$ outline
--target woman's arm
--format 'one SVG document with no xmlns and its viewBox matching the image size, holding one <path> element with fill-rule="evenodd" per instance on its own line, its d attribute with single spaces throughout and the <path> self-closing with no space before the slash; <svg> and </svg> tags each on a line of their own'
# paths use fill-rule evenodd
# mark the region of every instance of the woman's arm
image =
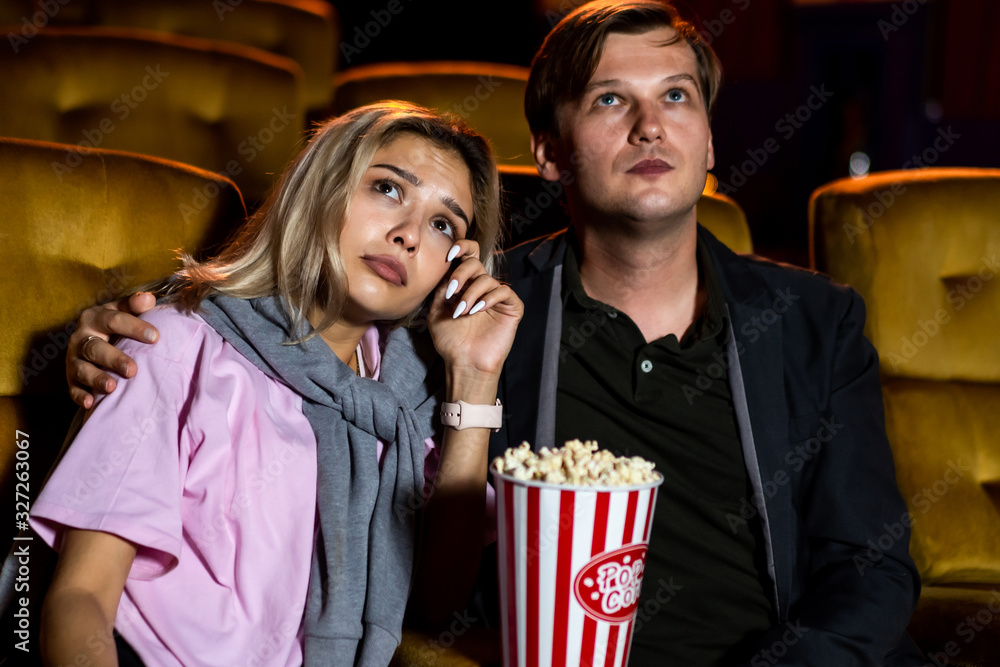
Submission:
<svg viewBox="0 0 1000 667">
<path fill-rule="evenodd" d="M 40 643 L 45 665 L 72 665 L 117 666 L 118 662 L 112 632 L 121 595 L 136 553 L 136 545 L 108 533 L 85 530 L 69 529 L 66 533 L 52 583 L 45 598 L 41 613 Z"/>
<path fill-rule="evenodd" d="M 438 470 L 422 513 L 420 547 L 410 604 L 411 620 L 426 627 L 438 625 L 467 604 L 479 567 L 485 529 L 485 518 L 489 428 L 469 428 L 459 430 L 444 426 Z M 458 242 L 464 252 L 461 264 L 445 279 L 435 295 L 428 319 L 428 323 L 435 347 L 446 364 L 446 401 L 485 405 L 495 404 L 500 373 L 513 341 L 517 326 L 523 314 L 523 305 L 511 289 L 487 274 L 478 258 L 478 247 L 473 241 Z"/>
</svg>

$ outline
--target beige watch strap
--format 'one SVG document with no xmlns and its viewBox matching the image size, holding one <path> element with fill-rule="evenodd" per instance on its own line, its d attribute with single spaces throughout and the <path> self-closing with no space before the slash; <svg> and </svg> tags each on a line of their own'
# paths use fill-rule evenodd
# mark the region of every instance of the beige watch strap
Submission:
<svg viewBox="0 0 1000 667">
<path fill-rule="evenodd" d="M 441 403 L 441 421 L 443 425 L 452 427 L 459 431 L 468 428 L 490 428 L 498 431 L 502 424 L 502 402 L 497 398 L 495 405 L 470 404 L 460 400 L 456 403 Z"/>
</svg>

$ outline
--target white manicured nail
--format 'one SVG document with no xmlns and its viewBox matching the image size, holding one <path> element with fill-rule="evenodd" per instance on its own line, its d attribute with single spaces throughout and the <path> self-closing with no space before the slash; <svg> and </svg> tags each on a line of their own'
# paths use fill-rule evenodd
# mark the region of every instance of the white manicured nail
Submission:
<svg viewBox="0 0 1000 667">
<path fill-rule="evenodd" d="M 458 282 L 456 279 L 452 279 L 449 284 L 447 288 L 446 295 L 446 299 L 450 299 L 456 291 L 458 287 Z"/>
<path fill-rule="evenodd" d="M 454 312 L 453 319 L 459 317 L 464 311 L 467 305 L 464 300 L 459 303 Z"/>
<path fill-rule="evenodd" d="M 481 310 L 486 306 L 486 302 L 481 300 L 469 311 L 469 315 L 475 314 Z"/>
<path fill-rule="evenodd" d="M 447 261 L 450 262 L 454 260 L 458 255 L 461 251 L 461 247 L 456 244 L 450 250 L 447 257 Z"/>
</svg>

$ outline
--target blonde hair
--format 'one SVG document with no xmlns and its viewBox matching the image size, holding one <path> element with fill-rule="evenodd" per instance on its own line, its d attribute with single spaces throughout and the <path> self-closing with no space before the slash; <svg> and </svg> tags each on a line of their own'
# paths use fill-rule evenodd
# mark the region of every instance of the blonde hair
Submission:
<svg viewBox="0 0 1000 667">
<path fill-rule="evenodd" d="M 347 277 L 338 241 L 351 200 L 376 152 L 403 132 L 417 135 L 461 157 L 471 173 L 473 216 L 466 236 L 479 242 L 482 262 L 491 274 L 500 233 L 499 179 L 493 154 L 485 139 L 468 128 L 461 120 L 405 102 L 387 101 L 360 107 L 319 126 L 304 149 L 296 157 L 266 201 L 215 259 L 200 264 L 185 256 L 185 266 L 166 299 L 195 310 L 203 298 L 215 293 L 243 299 L 280 295 L 288 307 L 293 343 L 311 336 L 305 317 L 316 307 L 325 314 L 317 329 L 325 329 L 340 318 L 347 298 Z M 416 312 L 398 323 L 408 323 Z"/>
</svg>

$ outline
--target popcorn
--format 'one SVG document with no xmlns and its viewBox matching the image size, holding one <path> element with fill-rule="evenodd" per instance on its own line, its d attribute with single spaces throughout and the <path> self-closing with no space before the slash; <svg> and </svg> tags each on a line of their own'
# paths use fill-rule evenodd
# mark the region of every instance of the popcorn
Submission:
<svg viewBox="0 0 1000 667">
<path fill-rule="evenodd" d="M 582 486 L 636 486 L 652 483 L 659 479 L 659 473 L 654 472 L 654 464 L 640 457 L 616 457 L 609 451 L 599 449 L 596 441 L 571 440 L 565 443 L 564 447 L 551 449 L 543 447 L 536 455 L 526 441 L 518 447 L 507 449 L 503 456 L 495 458 L 491 465 L 495 471 L 522 480 L 533 480 L 556 484 L 566 484 Z"/>
</svg>

